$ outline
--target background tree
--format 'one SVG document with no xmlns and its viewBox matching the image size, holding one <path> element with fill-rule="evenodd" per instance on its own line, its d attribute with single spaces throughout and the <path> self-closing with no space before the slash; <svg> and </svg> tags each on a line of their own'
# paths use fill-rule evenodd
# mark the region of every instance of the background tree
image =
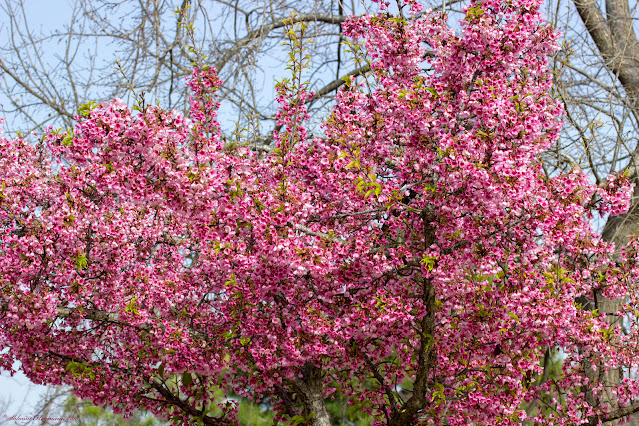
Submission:
<svg viewBox="0 0 639 426">
<path fill-rule="evenodd" d="M 564 48 L 556 58 L 555 67 L 557 74 L 555 89 L 566 105 L 566 123 L 563 136 L 554 150 L 554 159 L 547 162 L 550 170 L 561 168 L 565 170 L 577 164 L 589 172 L 594 182 L 601 183 L 612 170 L 624 170 L 633 182 L 637 182 L 638 126 L 639 111 L 638 107 L 639 91 L 638 69 L 639 63 L 639 46 L 635 30 L 637 14 L 637 3 L 629 0 L 583 1 L 564 2 L 560 0 L 548 3 L 548 10 L 552 20 L 564 33 Z M 636 185 L 632 204 L 628 213 L 609 218 L 600 225 L 605 239 L 616 244 L 618 249 L 626 245 L 630 236 L 637 233 L 639 205 L 639 186 Z M 585 307 L 605 312 L 611 324 L 619 322 L 618 309 L 624 300 L 607 300 L 596 293 L 590 302 L 583 303 Z M 610 383 L 617 383 L 624 377 L 624 373 L 610 372 L 605 379 Z M 604 399 L 606 403 L 615 403 L 616 397 L 609 393 Z M 593 405 L 601 402 L 592 400 Z"/>
<path fill-rule="evenodd" d="M 313 23 L 306 36 L 315 40 L 309 51 L 313 59 L 314 86 L 321 87 L 350 70 L 344 68 L 347 58 L 340 43 L 341 25 L 347 14 L 353 14 L 355 6 L 354 2 L 316 1 L 296 2 L 276 1 L 177 1 L 155 0 L 139 2 L 117 1 L 75 2 L 71 19 L 65 29 L 57 28 L 50 34 L 37 34 L 30 26 L 23 2 L 6 1 L 4 6 L 6 34 L 12 35 L 4 42 L 1 67 L 5 81 L 3 91 L 10 101 L 4 104 L 4 112 L 16 117 L 23 131 L 26 124 L 33 129 L 41 129 L 47 124 L 61 120 L 70 128 L 78 106 L 93 100 L 123 96 L 131 86 L 147 93 L 148 100 L 185 112 L 188 107 L 188 96 L 183 83 L 196 58 L 193 48 L 198 50 L 226 82 L 221 89 L 221 98 L 240 125 L 246 124 L 247 117 L 255 116 L 259 121 L 274 116 L 273 97 L 263 95 L 272 91 L 272 81 L 259 81 L 270 76 L 267 67 L 284 68 L 287 53 L 282 47 L 285 20 L 295 11 L 297 20 Z M 59 53 L 55 59 L 48 53 L 53 49 Z M 191 32 L 184 26 L 192 24 L 195 31 Z"/>
</svg>

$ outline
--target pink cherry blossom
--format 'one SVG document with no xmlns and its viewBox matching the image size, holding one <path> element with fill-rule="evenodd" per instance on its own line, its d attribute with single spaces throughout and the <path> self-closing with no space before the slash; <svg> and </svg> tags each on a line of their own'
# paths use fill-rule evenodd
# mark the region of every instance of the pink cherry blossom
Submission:
<svg viewBox="0 0 639 426">
<path fill-rule="evenodd" d="M 387 14 L 387 2 L 379 1 L 380 13 L 348 19 L 343 33 L 364 48 L 371 67 L 366 85 L 362 77 L 339 89 L 321 138 L 308 138 L 306 103 L 313 95 L 302 82 L 278 85 L 278 128 L 268 153 L 250 150 L 251 142 L 225 146 L 217 119 L 219 79 L 212 68 L 196 68 L 187 83 L 192 91 L 190 118 L 151 105 L 134 114 L 120 99 L 94 107 L 69 132 L 48 131 L 36 146 L 22 139 L 0 138 L 0 345 L 0 369 L 9 370 L 16 359 L 33 382 L 71 385 L 79 396 L 127 413 L 140 407 L 180 425 L 201 416 L 207 424 L 236 424 L 236 404 L 216 401 L 216 389 L 260 400 L 268 396 L 283 420 L 305 411 L 286 402 L 294 393 L 310 410 L 336 391 L 362 403 L 379 424 L 519 424 L 524 418 L 543 425 L 583 424 L 607 418 L 615 407 L 590 405 L 582 388 L 601 396 L 605 384 L 586 372 L 592 366 L 625 371 L 625 377 L 614 388 L 620 408 L 639 398 L 637 375 L 639 242 L 633 239 L 615 260 L 614 251 L 589 224 L 594 212 L 615 215 L 627 210 L 632 187 L 623 175 L 610 176 L 601 188 L 592 184 L 579 168 L 551 178 L 543 174 L 540 155 L 559 139 L 563 106 L 548 94 L 553 82 L 546 58 L 556 50 L 557 33 L 540 15 L 541 0 L 473 0 L 458 33 L 447 27 L 442 16 L 408 1 L 409 19 Z M 601 314 L 578 307 L 575 300 L 592 299 L 594 292 L 628 301 L 619 312 L 626 320 L 627 332 L 608 324 Z M 561 376 L 542 381 L 544 355 L 561 350 L 564 358 Z M 414 385 L 412 398 L 402 401 L 397 386 Z M 543 401 L 543 409 L 522 410 L 533 401 Z M 212 413 L 216 403 L 223 413 L 216 420 Z"/>
</svg>

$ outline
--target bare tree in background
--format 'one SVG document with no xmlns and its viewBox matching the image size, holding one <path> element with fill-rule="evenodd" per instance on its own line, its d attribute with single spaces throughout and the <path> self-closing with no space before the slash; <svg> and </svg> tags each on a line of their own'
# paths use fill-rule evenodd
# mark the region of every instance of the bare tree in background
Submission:
<svg viewBox="0 0 639 426">
<path fill-rule="evenodd" d="M 287 54 L 282 45 L 284 38 L 284 21 L 294 13 L 295 20 L 310 22 L 312 69 L 308 76 L 312 89 L 318 92 L 312 110 L 320 117 L 334 92 L 342 83 L 341 76 L 366 72 L 366 67 L 359 67 L 341 44 L 341 24 L 347 15 L 364 12 L 363 6 L 356 0 L 75 0 L 66 26 L 57 32 L 43 34 L 30 27 L 26 0 L 0 0 L 3 16 L 0 43 L 0 84 L 1 114 L 9 118 L 9 131 L 41 131 L 49 125 L 71 127 L 77 108 L 86 102 L 128 96 L 144 92 L 148 102 L 159 102 L 163 107 L 186 111 L 188 95 L 183 83 L 199 51 L 208 64 L 215 67 L 225 82 L 221 91 L 224 116 L 266 141 L 274 125 L 273 78 L 283 76 Z M 548 175 L 577 166 L 587 170 L 597 183 L 603 183 L 609 173 L 624 169 L 637 184 L 630 212 L 600 223 L 604 239 L 623 247 L 639 227 L 639 43 L 636 34 L 638 0 L 547 0 L 548 18 L 562 30 L 564 47 L 553 60 L 556 76 L 555 92 L 566 104 L 566 123 L 561 140 L 546 156 L 544 166 Z M 617 311 L 621 300 L 605 300 L 595 291 L 591 299 L 578 301 L 585 307 L 607 313 L 611 325 L 618 322 Z M 431 8 L 447 7 L 452 22 L 457 19 L 465 1 L 432 2 Z M 621 378 L 624 372 L 610 372 L 600 377 L 601 367 L 592 378 L 612 384 Z M 606 404 L 615 408 L 615 396 L 609 394 L 589 399 L 593 405 Z M 548 348 L 545 364 L 549 368 L 554 348 Z M 534 401 L 529 408 L 530 413 L 540 408 Z M 185 26 L 191 23 L 194 29 L 191 37 Z M 548 380 L 547 373 L 537 379 Z M 628 411 L 639 410 L 639 404 Z"/>
<path fill-rule="evenodd" d="M 549 19 L 564 32 L 564 47 L 555 58 L 554 65 L 557 75 L 555 82 L 556 95 L 563 100 L 566 110 L 566 120 L 562 139 L 549 154 L 545 165 L 548 173 L 577 166 L 587 170 L 598 184 L 602 184 L 610 173 L 617 171 L 626 172 L 636 185 L 629 213 L 609 218 L 600 224 L 604 240 L 615 243 L 618 250 L 625 246 L 632 235 L 636 235 L 639 229 L 639 42 L 636 35 L 638 2 L 634 0 L 551 0 L 547 3 Z M 584 308 L 605 313 L 611 325 L 619 323 L 618 310 L 623 300 L 606 300 L 597 289 L 589 300 L 578 300 Z M 587 364 L 583 367 L 592 370 L 591 380 L 602 381 L 604 386 L 618 383 L 628 371 L 604 371 L 600 365 L 594 372 Z M 606 404 L 613 412 L 617 407 L 616 396 L 606 391 L 598 398 L 585 388 L 592 405 Z M 639 411 L 639 404 L 634 404 L 625 411 L 629 414 Z M 631 424 L 639 424 L 636 413 Z M 612 425 L 618 421 L 605 423 Z"/>
<path fill-rule="evenodd" d="M 28 1 L 5 0 L 1 10 L 5 16 L 3 34 L 10 36 L 0 42 L 0 68 L 3 80 L 0 92 L 6 99 L 2 106 L 2 113 L 10 118 L 10 130 L 40 130 L 53 123 L 71 127 L 78 106 L 86 102 L 125 96 L 131 88 L 145 93 L 148 102 L 158 102 L 164 107 L 185 111 L 188 98 L 183 79 L 191 72 L 196 50 L 208 64 L 215 67 L 225 82 L 221 94 L 227 112 L 242 126 L 248 116 L 260 120 L 268 119 L 274 111 L 270 94 L 273 90 L 272 69 L 283 72 L 287 55 L 282 45 L 285 21 L 294 14 L 297 21 L 312 22 L 308 35 L 314 40 L 309 52 L 313 60 L 313 75 L 309 75 L 318 90 L 348 71 L 345 67 L 348 60 L 341 45 L 341 24 L 347 15 L 364 9 L 352 1 L 318 0 L 230 0 L 157 0 L 75 1 L 66 28 L 43 34 L 30 28 Z M 191 35 L 184 25 L 192 24 L 195 32 Z"/>
</svg>

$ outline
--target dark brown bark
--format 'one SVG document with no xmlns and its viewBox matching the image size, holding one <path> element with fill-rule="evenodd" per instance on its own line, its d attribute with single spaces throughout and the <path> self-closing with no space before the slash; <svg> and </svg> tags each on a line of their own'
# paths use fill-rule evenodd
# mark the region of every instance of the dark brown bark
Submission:
<svg viewBox="0 0 639 426">
<path fill-rule="evenodd" d="M 436 356 L 434 340 L 435 326 L 435 289 L 427 279 L 424 285 L 424 301 L 428 311 L 421 321 L 421 328 L 420 345 L 418 355 L 418 362 L 416 378 L 414 383 L 412 395 L 404 405 L 400 411 L 395 413 L 391 418 L 390 424 L 396 426 L 410 426 L 416 424 L 415 418 L 419 411 L 425 408 L 427 403 L 426 399 L 426 395 L 428 388 L 428 378 L 434 365 Z"/>
<path fill-rule="evenodd" d="M 430 280 L 422 278 L 422 298 L 426 312 L 419 325 L 421 332 L 416 376 L 411 397 L 405 403 L 399 411 L 394 411 L 389 423 L 394 426 L 409 426 L 415 424 L 415 419 L 419 411 L 425 409 L 427 405 L 428 378 L 435 364 L 436 359 L 435 342 L 436 291 Z M 435 241 L 435 230 L 432 223 L 436 218 L 434 209 L 428 208 L 422 211 L 424 247 L 430 247 Z"/>
</svg>

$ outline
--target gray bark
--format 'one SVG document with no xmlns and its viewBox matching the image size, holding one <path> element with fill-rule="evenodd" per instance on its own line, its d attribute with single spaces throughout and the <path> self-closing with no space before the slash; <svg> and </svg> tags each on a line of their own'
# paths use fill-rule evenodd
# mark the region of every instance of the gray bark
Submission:
<svg viewBox="0 0 639 426">
<path fill-rule="evenodd" d="M 324 396 L 323 380 L 322 369 L 309 362 L 307 362 L 302 369 L 302 378 L 295 381 L 295 383 L 301 393 L 304 406 L 304 416 L 310 416 L 310 421 L 312 426 L 332 426 L 331 417 L 326 407 Z"/>
<path fill-rule="evenodd" d="M 639 121 L 639 43 L 633 28 L 633 19 L 631 15 L 628 0 L 605 0 L 605 17 L 594 0 L 573 0 L 580 17 L 598 49 L 609 70 L 614 74 L 625 90 L 631 114 Z M 636 234 L 639 229 L 639 186 L 636 185 L 630 209 L 628 213 L 609 218 L 602 233 L 604 240 L 615 243 L 618 251 L 628 243 L 630 236 Z M 618 322 L 619 318 L 616 314 L 624 299 L 605 299 L 597 292 L 594 296 L 594 302 L 585 308 L 594 309 L 606 313 L 608 322 L 612 325 Z M 621 415 L 621 410 L 615 410 L 618 406 L 616 397 L 607 391 L 599 399 L 590 395 L 586 398 L 591 405 L 604 405 Z M 613 386 L 619 383 L 621 377 L 619 371 L 609 371 L 605 373 L 598 369 L 590 374 L 592 380 L 603 380 L 606 386 Z M 633 149 L 628 168 L 632 179 L 639 184 L 639 173 L 637 173 L 637 159 L 639 159 L 639 145 Z M 613 411 L 607 419 L 617 419 Z M 617 424 L 618 419 L 605 423 L 610 425 Z M 639 407 L 634 407 L 635 413 Z"/>
</svg>

